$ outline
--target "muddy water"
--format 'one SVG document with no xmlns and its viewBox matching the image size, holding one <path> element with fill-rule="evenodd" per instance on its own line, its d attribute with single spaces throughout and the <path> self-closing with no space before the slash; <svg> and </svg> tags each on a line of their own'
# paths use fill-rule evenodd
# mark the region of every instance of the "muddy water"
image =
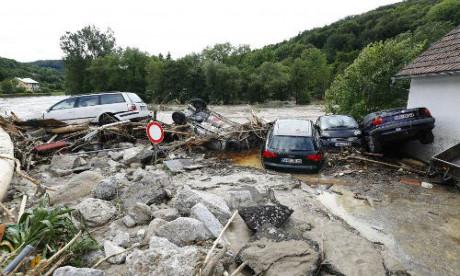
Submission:
<svg viewBox="0 0 460 276">
<path fill-rule="evenodd" d="M 433 189 L 427 189 L 405 185 L 399 182 L 400 177 L 394 177 L 394 171 L 383 168 L 375 168 L 353 177 L 330 178 L 332 168 L 325 167 L 319 175 L 292 174 L 292 176 L 311 186 L 317 186 L 312 184 L 336 183 L 327 190 L 317 189 L 319 195 L 315 198 L 334 214 L 342 219 L 368 240 L 378 244 L 383 244 L 389 257 L 396 260 L 413 275 L 460 275 L 460 219 L 460 194 L 448 187 L 435 185 Z M 229 159 L 238 166 L 262 169 L 258 150 L 247 153 L 228 154 L 224 157 Z M 377 184 L 370 185 L 369 178 Z"/>
</svg>

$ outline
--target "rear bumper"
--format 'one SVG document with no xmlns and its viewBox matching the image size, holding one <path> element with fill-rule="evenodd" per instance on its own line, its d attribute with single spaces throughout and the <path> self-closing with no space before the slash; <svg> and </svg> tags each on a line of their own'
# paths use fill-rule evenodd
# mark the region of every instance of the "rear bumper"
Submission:
<svg viewBox="0 0 460 276">
<path fill-rule="evenodd" d="M 321 168 L 322 166 L 322 162 L 317 164 L 318 165 L 296 165 L 286 164 L 276 163 L 272 162 L 262 161 L 264 165 L 266 168 L 275 169 L 291 170 L 296 171 L 297 171 L 318 172 Z"/>
<path fill-rule="evenodd" d="M 357 137 L 350 137 L 353 139 L 345 138 L 321 138 L 321 142 L 324 148 L 341 148 L 345 147 L 354 146 L 358 147 L 362 145 L 361 138 Z"/>
<path fill-rule="evenodd" d="M 151 112 L 147 110 L 144 110 L 140 111 L 135 111 L 129 112 L 131 111 L 119 113 L 115 114 L 115 118 L 116 117 L 120 120 L 130 120 L 132 121 L 141 120 L 145 118 L 151 117 Z"/>
<path fill-rule="evenodd" d="M 403 140 L 407 140 L 416 137 L 420 132 L 432 130 L 434 127 L 435 118 L 424 118 L 426 119 L 413 120 L 413 121 L 398 123 L 383 127 L 375 129 L 369 132 L 369 135 L 374 137 L 378 139 L 383 142 L 390 142 Z"/>
</svg>

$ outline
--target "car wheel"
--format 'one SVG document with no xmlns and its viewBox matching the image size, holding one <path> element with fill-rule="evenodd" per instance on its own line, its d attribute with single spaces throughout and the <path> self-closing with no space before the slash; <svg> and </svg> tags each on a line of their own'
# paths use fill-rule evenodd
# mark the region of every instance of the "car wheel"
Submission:
<svg viewBox="0 0 460 276">
<path fill-rule="evenodd" d="M 108 113 L 104 113 L 100 115 L 99 118 L 98 122 L 100 126 L 112 123 L 119 121 L 120 120 L 113 115 L 114 114 Z"/>
<path fill-rule="evenodd" d="M 380 153 L 382 151 L 382 147 L 380 142 L 375 138 L 371 136 L 367 136 L 369 137 L 366 137 L 368 148 L 371 153 Z"/>
<path fill-rule="evenodd" d="M 205 101 L 199 98 L 195 98 L 191 100 L 190 99 L 190 104 L 196 109 L 196 113 L 197 112 L 205 111 L 207 107 L 207 105 Z"/>
<path fill-rule="evenodd" d="M 186 116 L 183 112 L 177 111 L 172 114 L 172 118 L 175 124 L 182 125 L 186 124 L 187 120 Z"/>
<path fill-rule="evenodd" d="M 431 130 L 429 131 L 422 132 L 419 138 L 419 141 L 423 144 L 428 144 L 433 143 L 434 139 L 434 136 Z"/>
</svg>

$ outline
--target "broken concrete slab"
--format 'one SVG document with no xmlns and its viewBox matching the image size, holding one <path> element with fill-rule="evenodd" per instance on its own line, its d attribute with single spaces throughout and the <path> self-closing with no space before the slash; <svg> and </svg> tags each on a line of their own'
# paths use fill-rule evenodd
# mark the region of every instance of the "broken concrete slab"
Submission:
<svg viewBox="0 0 460 276">
<path fill-rule="evenodd" d="M 79 211 L 83 218 L 90 227 L 94 227 L 103 225 L 108 222 L 111 218 L 115 216 L 116 212 L 116 209 L 111 202 L 98 199 L 90 198 L 86 198 L 74 208 Z M 74 216 L 75 215 L 79 214 L 74 212 Z"/>
<path fill-rule="evenodd" d="M 223 228 L 222 224 L 219 221 L 202 203 L 197 203 L 191 210 L 191 217 L 196 219 L 202 222 L 208 231 L 216 238 L 217 238 Z"/>
<path fill-rule="evenodd" d="M 144 251 L 136 249 L 126 258 L 126 262 L 130 275 L 147 276 L 153 275 L 176 276 L 187 276 L 196 274 L 196 268 L 199 260 L 202 255 L 196 248 L 192 246 L 180 247 L 176 246 L 165 238 L 153 236 L 150 241 L 149 249 Z"/>
<path fill-rule="evenodd" d="M 190 215 L 191 208 L 197 204 L 197 203 L 201 203 L 206 206 L 211 213 L 215 215 L 222 224 L 225 224 L 230 217 L 231 213 L 224 199 L 214 194 L 210 193 L 192 190 L 189 186 L 185 186 L 179 191 L 174 199 L 174 207 L 178 209 L 181 214 L 186 216 Z"/>
<path fill-rule="evenodd" d="M 97 183 L 99 183 L 103 178 L 103 176 L 96 172 L 92 171 L 86 171 L 74 176 L 65 184 L 56 191 L 49 191 L 50 201 L 52 204 L 63 203 L 69 203 L 85 197 L 91 194 L 91 192 Z"/>
<path fill-rule="evenodd" d="M 170 241 L 180 246 L 183 246 L 195 241 L 203 241 L 212 238 L 212 236 L 201 221 L 193 218 L 181 217 L 173 221 L 166 223 L 159 228 L 157 232 L 158 236 L 166 238 Z"/>
<path fill-rule="evenodd" d="M 253 206 L 240 208 L 238 212 L 251 230 L 256 230 L 263 226 L 263 225 L 268 224 L 278 227 L 282 226 L 294 211 L 285 205 L 278 204 L 276 205 L 269 205 Z"/>
</svg>

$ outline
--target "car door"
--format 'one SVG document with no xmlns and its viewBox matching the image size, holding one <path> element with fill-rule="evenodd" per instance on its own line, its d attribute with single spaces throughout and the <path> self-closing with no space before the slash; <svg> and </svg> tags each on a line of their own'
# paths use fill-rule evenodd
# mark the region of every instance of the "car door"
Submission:
<svg viewBox="0 0 460 276">
<path fill-rule="evenodd" d="M 99 110 L 98 110 L 100 102 L 100 98 L 99 95 L 89 95 L 87 96 L 83 96 L 79 97 L 76 103 L 75 111 L 75 115 L 73 119 L 74 120 L 80 122 L 86 121 L 90 121 L 94 122 L 96 118 L 99 114 Z"/>
<path fill-rule="evenodd" d="M 72 98 L 68 98 L 61 101 L 57 103 L 50 108 L 49 107 L 48 111 L 43 114 L 43 118 L 46 119 L 53 119 L 65 121 L 72 119 L 75 115 L 75 109 L 74 109 L 77 98 L 73 97 Z"/>
</svg>

